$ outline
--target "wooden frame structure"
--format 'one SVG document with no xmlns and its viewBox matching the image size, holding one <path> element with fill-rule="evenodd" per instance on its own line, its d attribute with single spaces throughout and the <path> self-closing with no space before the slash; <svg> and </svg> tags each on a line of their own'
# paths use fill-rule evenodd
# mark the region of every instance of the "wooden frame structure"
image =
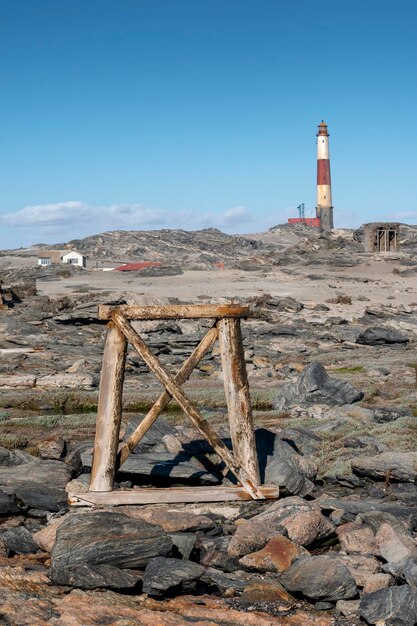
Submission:
<svg viewBox="0 0 417 626">
<path fill-rule="evenodd" d="M 252 418 L 252 412 L 243 350 L 240 319 L 250 316 L 248 307 L 233 304 L 221 305 L 134 306 L 122 305 L 116 306 L 100 305 L 98 318 L 109 321 L 103 358 L 91 479 L 88 493 L 70 495 L 69 502 L 75 506 L 137 504 L 176 502 L 275 499 L 280 494 L 277 486 L 260 486 L 260 476 Z M 115 472 L 120 468 L 151 426 L 173 398 L 218 455 L 228 469 L 237 479 L 238 486 L 154 488 L 145 488 L 113 491 Z M 202 319 L 214 318 L 215 322 L 176 374 L 172 376 L 151 351 L 130 323 L 132 320 Z M 222 440 L 181 388 L 197 365 L 211 349 L 219 339 L 220 352 L 233 453 L 226 446 Z M 134 432 L 126 441 L 119 445 L 119 436 L 122 414 L 122 396 L 126 353 L 128 342 L 134 348 L 162 384 L 165 389 Z"/>
</svg>

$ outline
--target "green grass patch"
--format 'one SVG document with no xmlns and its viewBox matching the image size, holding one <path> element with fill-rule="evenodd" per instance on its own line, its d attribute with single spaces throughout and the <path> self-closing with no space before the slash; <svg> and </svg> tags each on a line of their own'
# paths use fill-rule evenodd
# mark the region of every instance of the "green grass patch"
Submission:
<svg viewBox="0 0 417 626">
<path fill-rule="evenodd" d="M 95 425 L 96 419 L 96 415 L 80 414 L 71 415 L 49 415 L 33 416 L 18 418 L 12 418 L 7 421 L 7 429 L 32 428 L 39 428 L 50 429 L 58 427 L 68 429 L 66 430 L 85 428 L 90 428 Z"/>
<path fill-rule="evenodd" d="M 2 447 L 11 450 L 13 449 L 24 448 L 27 446 L 28 442 L 27 438 L 18 434 L 14 433 L 5 433 L 0 435 L 0 447 Z"/>
<path fill-rule="evenodd" d="M 340 374 L 348 374 L 361 373 L 365 372 L 365 368 L 362 366 L 357 366 L 353 367 L 340 367 L 334 370 L 332 370 L 332 372 L 336 372 Z"/>
</svg>

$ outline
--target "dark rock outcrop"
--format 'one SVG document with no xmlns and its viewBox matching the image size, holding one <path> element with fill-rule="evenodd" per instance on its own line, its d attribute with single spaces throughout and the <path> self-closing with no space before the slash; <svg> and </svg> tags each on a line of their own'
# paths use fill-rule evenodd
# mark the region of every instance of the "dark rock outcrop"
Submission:
<svg viewBox="0 0 417 626">
<path fill-rule="evenodd" d="M 98 565 L 107 565 L 117 568 L 127 569 L 143 567 L 154 557 L 168 554 L 172 547 L 172 541 L 160 527 L 141 520 L 135 520 L 124 515 L 105 511 L 106 512 L 84 513 L 70 515 L 58 529 L 56 540 L 51 556 L 51 580 L 59 584 L 64 584 L 63 580 L 67 579 L 67 584 L 82 586 L 82 578 L 77 585 L 76 574 L 76 566 L 81 564 L 94 567 Z M 70 568 L 66 579 L 66 568 Z"/>
<path fill-rule="evenodd" d="M 329 376 L 326 371 L 323 365 L 317 362 L 313 362 L 302 371 L 296 383 L 287 383 L 280 390 L 275 402 L 275 409 L 282 410 L 292 406 L 301 405 L 324 404 L 332 406 L 341 406 L 347 404 L 351 404 L 362 399 L 364 394 L 348 382 Z"/>
<path fill-rule="evenodd" d="M 405 345 L 409 341 L 408 337 L 393 328 L 387 327 L 372 327 L 368 328 L 357 336 L 356 343 L 360 344 L 373 346 L 391 344 L 401 344 Z"/>
</svg>

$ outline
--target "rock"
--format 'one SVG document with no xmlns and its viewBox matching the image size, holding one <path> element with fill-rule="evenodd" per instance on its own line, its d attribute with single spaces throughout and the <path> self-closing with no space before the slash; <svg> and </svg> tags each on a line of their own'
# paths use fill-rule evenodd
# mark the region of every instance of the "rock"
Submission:
<svg viewBox="0 0 417 626">
<path fill-rule="evenodd" d="M 336 603 L 336 610 L 340 612 L 343 615 L 347 617 L 354 617 L 358 615 L 359 603 L 361 602 L 358 600 L 338 600 Z"/>
<path fill-rule="evenodd" d="M 88 366 L 88 362 L 83 358 L 79 358 L 69 367 L 65 370 L 67 374 L 68 373 L 75 373 L 84 370 Z"/>
<path fill-rule="evenodd" d="M 364 394 L 356 389 L 348 382 L 333 377 L 329 377 L 323 365 L 317 362 L 313 362 L 303 370 L 296 383 L 286 383 L 280 390 L 275 403 L 275 408 L 281 410 L 295 406 L 302 406 L 316 404 L 321 404 L 333 406 L 341 406 L 347 404 L 351 404 L 360 400 Z"/>
<path fill-rule="evenodd" d="M 39 451 L 41 458 L 44 459 L 61 460 L 64 455 L 66 447 L 66 442 L 62 437 L 58 436 L 51 436 L 36 443 L 36 445 Z"/>
<path fill-rule="evenodd" d="M 172 541 L 173 545 L 173 552 L 172 556 L 184 559 L 188 561 L 195 546 L 197 538 L 197 534 L 191 533 L 180 532 L 178 533 L 169 533 L 169 536 Z"/>
<path fill-rule="evenodd" d="M 91 478 L 91 474 L 82 474 L 74 479 L 68 482 L 65 488 L 66 493 L 70 495 L 73 494 L 89 493 L 89 487 Z"/>
<path fill-rule="evenodd" d="M 7 494 L 0 490 L 0 516 L 7 515 L 11 515 L 20 513 L 20 510 L 17 506 L 13 497 Z"/>
<path fill-rule="evenodd" d="M 314 608 L 319 611 L 325 611 L 330 610 L 334 608 L 334 604 L 331 602 L 330 602 L 319 601 L 314 604 Z"/>
<path fill-rule="evenodd" d="M 91 566 L 102 565 L 109 565 L 122 568 L 139 568 L 144 566 L 154 557 L 168 554 L 172 547 L 172 541 L 161 528 L 142 520 L 135 520 L 121 514 L 103 511 L 98 511 L 92 514 L 86 513 L 77 513 L 68 516 L 58 529 L 55 543 L 51 556 L 51 578 L 52 582 L 62 579 L 64 575 L 62 570 L 82 563 Z M 73 570 L 71 570 L 71 579 L 73 580 Z"/>
<path fill-rule="evenodd" d="M 347 567 L 354 579 L 357 586 L 363 587 L 370 576 L 379 572 L 381 568 L 379 561 L 376 558 L 359 555 L 343 555 L 334 557 Z"/>
<path fill-rule="evenodd" d="M 240 566 L 238 558 L 231 556 L 225 552 L 218 550 L 214 550 L 210 551 L 206 551 L 200 558 L 200 563 L 206 567 L 214 568 L 228 572 L 233 572 L 239 570 Z"/>
<path fill-rule="evenodd" d="M 71 373 L 57 373 L 55 374 L 51 374 L 44 376 L 39 376 L 36 381 L 36 387 L 42 389 L 60 389 L 64 388 L 75 389 L 89 389 L 95 386 L 93 377 L 89 374 Z"/>
<path fill-rule="evenodd" d="M 361 457 L 352 459 L 351 463 L 353 472 L 359 476 L 363 476 L 377 480 L 385 480 L 388 476 L 390 480 L 404 482 L 414 482 L 417 477 L 417 452 L 384 452 L 372 457 Z"/>
<path fill-rule="evenodd" d="M 286 537 L 279 536 L 271 539 L 262 550 L 249 554 L 241 558 L 239 562 L 244 569 L 267 572 L 265 571 L 281 572 L 288 568 L 293 563 L 295 559 L 301 556 L 308 556 L 308 551 L 294 543 Z"/>
<path fill-rule="evenodd" d="M 130 517 L 137 519 L 143 519 L 149 522 L 160 526 L 168 533 L 207 531 L 212 529 L 215 525 L 212 519 L 204 515 L 196 515 L 189 512 L 176 510 L 171 506 L 158 505 L 149 508 L 136 506 L 128 507 L 119 507 L 118 510 L 122 513 Z"/>
<path fill-rule="evenodd" d="M 326 601 L 334 601 L 342 599 L 349 599 L 355 596 L 357 591 L 355 582 L 348 568 L 339 561 L 330 556 L 312 556 L 300 558 L 281 574 L 279 579 L 286 589 L 292 592 L 301 592 L 305 596 L 312 599 L 318 599 Z"/>
<path fill-rule="evenodd" d="M 337 533 L 342 550 L 348 553 L 356 553 L 364 555 L 368 554 L 379 555 L 379 550 L 375 540 L 374 534 L 369 527 L 353 522 L 349 522 L 340 526 L 339 526 L 336 532 Z"/>
<path fill-rule="evenodd" d="M 365 619 L 368 624 L 383 624 L 395 626 L 413 626 L 416 624 L 417 606 L 417 591 L 413 589 L 408 585 L 395 586 L 380 590 L 363 596 L 359 605 L 358 614 Z"/>
<path fill-rule="evenodd" d="M 411 416 L 409 410 L 398 407 L 378 407 L 373 410 L 373 420 L 377 423 L 389 423 L 398 419 L 402 417 Z"/>
<path fill-rule="evenodd" d="M 162 595 L 167 591 L 175 587 L 198 580 L 203 574 L 205 569 L 204 567 L 196 563 L 173 558 L 156 557 L 150 560 L 146 567 L 143 582 L 143 592 L 156 596 Z"/>
<path fill-rule="evenodd" d="M 356 343 L 364 345 L 368 345 L 372 346 L 388 344 L 401 344 L 405 345 L 409 340 L 408 337 L 391 327 L 370 327 L 356 337 Z"/>
<path fill-rule="evenodd" d="M 381 555 L 387 562 L 394 563 L 398 563 L 407 558 L 417 559 L 417 546 L 411 534 L 407 532 L 406 528 L 398 522 L 395 526 L 389 523 L 382 523 L 376 534 L 375 539 Z"/>
<path fill-rule="evenodd" d="M 300 545 L 305 546 L 330 535 L 334 532 L 334 525 L 321 514 L 317 506 L 297 496 L 293 496 L 278 501 L 266 507 L 264 512 L 238 524 L 237 529 L 230 542 L 228 549 L 230 555 L 239 557 L 263 548 L 269 540 L 278 535 L 287 535 L 290 540 Z"/>
<path fill-rule="evenodd" d="M 239 600 L 239 604 L 245 605 L 245 604 L 277 602 L 292 605 L 294 601 L 294 599 L 278 581 L 261 581 L 253 583 L 246 586 Z"/>
<path fill-rule="evenodd" d="M 8 492 L 13 491 L 16 487 L 29 481 L 43 485 L 43 484 L 60 489 L 64 489 L 71 476 L 71 469 L 64 462 L 50 460 L 46 461 L 36 459 L 30 457 L 22 462 L 16 465 L 5 467 L 0 464 L 0 488 Z"/>
<path fill-rule="evenodd" d="M 55 519 L 49 524 L 40 530 L 36 532 L 32 535 L 32 539 L 41 550 L 45 552 L 51 552 L 53 547 L 55 543 L 57 530 L 65 520 L 67 516 L 62 516 Z"/>
<path fill-rule="evenodd" d="M 9 549 L 16 554 L 30 554 L 38 551 L 38 547 L 33 541 L 31 533 L 23 526 L 19 526 L 14 528 L 10 528 L 0 533 L 0 537 Z"/>
<path fill-rule="evenodd" d="M 54 603 L 54 613 L 60 616 L 59 621 L 65 625 L 92 624 L 133 624 L 143 626 L 198 626 L 213 626 L 217 624 L 232 626 L 298 626 L 331 626 L 331 617 L 303 609 L 281 616 L 275 617 L 259 609 L 248 612 L 229 607 L 231 602 L 212 596 L 182 596 L 164 601 L 160 599 L 147 598 L 144 602 L 139 604 L 136 599 L 125 596 L 119 601 L 119 594 L 95 594 L 93 603 L 89 592 L 78 592 L 65 595 L 62 600 Z M 31 622 L 31 626 L 44 626 L 45 622 Z"/>
<path fill-rule="evenodd" d="M 287 443 L 299 454 L 306 456 L 314 455 L 318 450 L 320 446 L 321 438 L 314 432 L 310 429 L 302 427 L 298 427 L 294 428 L 288 428 L 280 429 L 278 433 L 277 433 L 280 438 Z"/>
<path fill-rule="evenodd" d="M 258 428 L 255 433 L 262 484 L 275 484 L 286 489 L 289 493 L 304 496 L 311 492 L 314 487 L 314 483 L 309 479 L 309 469 L 307 465 L 303 470 L 301 463 L 298 462 L 299 456 L 289 443 L 281 440 L 277 435 L 266 429 L 262 428 Z M 315 472 L 311 476 L 314 480 Z"/>
<path fill-rule="evenodd" d="M 19 465 L 33 461 L 33 457 L 19 450 L 14 450 L 12 451 L 5 448 L 0 447 L 0 469 L 3 469 L 5 467 L 15 467 Z"/>
<path fill-rule="evenodd" d="M 413 506 L 408 506 L 395 502 L 389 502 L 378 500 L 374 498 L 355 497 L 351 496 L 348 498 L 331 498 L 327 496 L 321 496 L 316 502 L 324 511 L 333 510 L 342 510 L 351 522 L 359 514 L 358 522 L 368 525 L 375 533 L 381 524 L 388 520 L 394 523 L 399 520 L 407 527 L 412 529 L 417 527 L 417 507 Z"/>
<path fill-rule="evenodd" d="M 53 578 L 53 583 L 57 585 L 62 585 L 76 587 L 83 589 L 97 589 L 101 588 L 118 589 L 127 589 L 135 587 L 139 579 L 138 575 L 107 564 L 101 564 L 93 565 L 82 563 L 78 563 L 61 569 L 54 569 Z"/>
<path fill-rule="evenodd" d="M 68 508 L 67 499 L 67 495 L 65 490 L 38 483 L 36 482 L 29 481 L 20 483 L 15 489 L 15 494 L 19 501 L 29 508 L 44 510 L 52 512 L 56 512 Z"/>
<path fill-rule="evenodd" d="M 368 594 L 388 587 L 394 584 L 394 580 L 391 575 L 384 573 L 376 573 L 368 576 L 363 586 L 363 590 L 364 594 Z"/>
<path fill-rule="evenodd" d="M 225 593 L 228 590 L 233 589 L 236 591 L 242 591 L 250 584 L 254 582 L 259 582 L 260 578 L 259 574 L 248 573 L 241 570 L 237 570 L 233 572 L 224 572 L 212 567 L 207 567 L 204 572 L 203 576 L 201 577 L 201 581 L 211 586 L 214 585 L 218 588 L 221 593 Z"/>
<path fill-rule="evenodd" d="M 15 388 L 31 388 L 35 387 L 36 383 L 36 376 L 32 375 L 12 375 L 9 374 L 5 375 L 0 375 L 0 388 L 4 388 L 8 389 Z"/>
</svg>

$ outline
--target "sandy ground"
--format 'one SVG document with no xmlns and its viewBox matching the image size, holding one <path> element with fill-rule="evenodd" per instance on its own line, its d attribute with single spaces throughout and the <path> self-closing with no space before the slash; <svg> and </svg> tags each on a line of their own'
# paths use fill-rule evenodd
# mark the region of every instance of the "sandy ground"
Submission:
<svg viewBox="0 0 417 626">
<path fill-rule="evenodd" d="M 287 268 L 283 271 L 278 269 L 266 272 L 259 271 L 253 272 L 235 270 L 187 271 L 181 275 L 175 276 L 144 278 L 131 273 L 109 272 L 86 270 L 79 275 L 57 281 L 38 281 L 39 293 L 53 297 L 88 292 L 109 292 L 109 299 L 122 295 L 129 302 L 153 303 L 154 299 L 159 301 L 164 298 L 177 298 L 182 301 L 193 302 L 204 299 L 219 299 L 248 298 L 265 293 L 281 297 L 292 297 L 304 303 L 324 303 L 342 293 L 352 297 L 352 307 L 343 306 L 343 315 L 351 319 L 363 313 L 364 309 L 372 304 L 399 304 L 407 306 L 417 302 L 417 274 L 404 277 L 393 272 L 394 268 L 400 266 L 394 259 L 375 255 L 363 259 L 363 264 L 352 268 L 344 268 L 321 265 L 315 266 Z"/>
</svg>

